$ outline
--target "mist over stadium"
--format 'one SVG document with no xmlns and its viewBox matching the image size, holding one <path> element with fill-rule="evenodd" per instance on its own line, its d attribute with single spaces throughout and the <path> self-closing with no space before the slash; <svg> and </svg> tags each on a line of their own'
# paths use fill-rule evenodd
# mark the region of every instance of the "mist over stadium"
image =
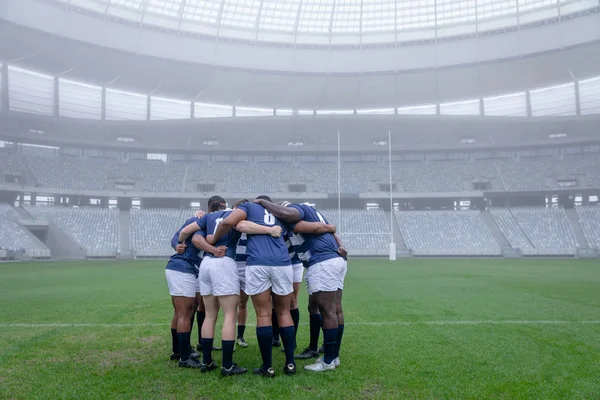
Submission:
<svg viewBox="0 0 600 400">
<path fill-rule="evenodd" d="M 600 395 L 600 365 L 592 358 L 600 349 L 600 304 L 594 289 L 600 281 L 600 0 L 2 0 L 0 4 L 0 298 L 0 338 L 10 345 L 0 352 L 0 398 L 317 398 L 594 398 Z M 209 198 L 219 195 L 232 207 L 239 200 L 261 197 L 312 206 L 334 226 L 348 256 L 345 298 L 347 363 L 329 376 L 300 374 L 269 385 L 248 374 L 233 384 L 175 368 L 165 360 L 169 345 L 165 329 L 172 312 L 164 280 L 164 265 L 175 252 L 171 237 L 198 210 L 208 211 Z M 18 390 L 24 376 L 16 366 L 24 360 L 49 371 L 37 385 Z M 81 339 L 93 331 L 103 365 L 85 358 Z M 259 355 L 253 330 L 248 349 L 236 347 L 234 356 L 250 366 Z M 95 376 L 62 365 L 62 353 L 80 355 Z M 305 286 L 298 301 L 302 315 L 297 337 L 308 337 Z M 22 350 L 29 343 L 50 349 L 71 339 L 73 343 L 57 353 Z M 392 355 L 395 371 L 369 367 Z M 113 341 L 125 331 L 138 339 Z M 140 378 L 150 367 L 158 370 Z M 558 343 L 553 351 L 545 341 Z"/>
</svg>

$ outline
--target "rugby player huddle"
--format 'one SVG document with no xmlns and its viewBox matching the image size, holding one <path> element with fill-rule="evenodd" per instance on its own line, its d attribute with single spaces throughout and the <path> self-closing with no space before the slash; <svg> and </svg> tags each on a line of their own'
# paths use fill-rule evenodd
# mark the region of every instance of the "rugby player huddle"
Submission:
<svg viewBox="0 0 600 400">
<path fill-rule="evenodd" d="M 315 363 L 303 367 L 309 371 L 319 372 L 333 370 L 340 365 L 339 353 L 344 329 L 342 294 L 347 265 L 346 260 L 347 253 L 334 227 L 313 207 L 307 204 L 273 203 L 268 196 L 259 196 L 255 201 L 239 200 L 231 211 L 222 197 L 213 195 L 208 202 L 208 213 L 199 212 L 187 221 L 174 235 L 171 243 L 176 252 L 166 266 L 166 277 L 174 308 L 174 316 L 171 324 L 172 342 L 171 360 L 177 360 L 180 367 L 197 368 L 206 373 L 219 367 L 212 358 L 215 327 L 219 309 L 223 309 L 221 376 L 244 374 L 249 371 L 233 362 L 237 323 L 237 344 L 241 347 L 248 347 L 244 337 L 248 296 L 252 299 L 256 314 L 256 334 L 263 364 L 253 370 L 254 374 L 274 378 L 275 373 L 272 363 L 272 349 L 280 346 L 279 336 L 285 353 L 284 374 L 296 374 L 296 359 L 318 358 L 320 350 L 324 353 Z M 306 282 L 309 296 L 310 330 L 310 344 L 303 352 L 295 356 L 296 338 L 300 317 L 297 300 L 304 267 L 307 267 Z M 196 350 L 189 344 L 196 309 L 199 338 Z M 319 335 L 322 328 L 324 339 L 323 348 L 318 350 Z"/>
</svg>

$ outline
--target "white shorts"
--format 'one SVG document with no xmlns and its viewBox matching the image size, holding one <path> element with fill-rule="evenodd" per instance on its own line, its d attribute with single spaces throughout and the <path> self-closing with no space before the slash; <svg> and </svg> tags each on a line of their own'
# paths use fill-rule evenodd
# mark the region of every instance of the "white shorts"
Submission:
<svg viewBox="0 0 600 400">
<path fill-rule="evenodd" d="M 196 278 L 194 274 L 186 273 L 168 269 L 166 269 L 165 273 L 170 295 L 180 297 L 195 297 L 196 289 Z"/>
<path fill-rule="evenodd" d="M 304 268 L 303 264 L 299 263 L 300 264 L 294 264 L 293 267 L 293 283 L 301 283 L 303 279 L 303 276 Z"/>
<path fill-rule="evenodd" d="M 309 295 L 322 291 L 327 292 L 331 292 L 339 290 L 343 290 L 345 277 L 347 270 L 347 261 L 340 257 L 336 257 L 313 265 L 309 267 L 306 276 L 306 284 Z"/>
<path fill-rule="evenodd" d="M 209 257 L 205 257 L 200 266 L 199 277 L 200 293 L 204 296 L 212 295 L 216 296 L 239 295 L 240 289 L 240 284 L 237 271 L 237 266 L 234 260 L 228 257 L 217 258 Z"/>
<path fill-rule="evenodd" d="M 240 287 L 241 291 L 245 291 L 246 287 L 246 278 L 245 274 L 246 266 L 246 262 L 244 261 L 236 261 L 237 266 L 238 276 L 240 283 Z"/>
<path fill-rule="evenodd" d="M 200 291 L 200 280 L 199 275 L 196 279 L 196 293 L 198 294 L 202 293 Z"/>
<path fill-rule="evenodd" d="M 249 295 L 256 295 L 262 293 L 271 288 L 272 292 L 278 295 L 283 296 L 287 295 L 293 292 L 293 268 L 291 265 L 287 266 L 261 266 L 254 265 L 246 267 L 246 288 L 245 292 Z"/>
</svg>

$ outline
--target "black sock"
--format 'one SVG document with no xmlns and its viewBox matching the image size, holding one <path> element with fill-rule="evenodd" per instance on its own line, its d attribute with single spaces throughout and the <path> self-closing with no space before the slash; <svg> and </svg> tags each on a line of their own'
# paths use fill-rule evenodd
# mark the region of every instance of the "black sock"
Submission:
<svg viewBox="0 0 600 400">
<path fill-rule="evenodd" d="M 338 328 L 331 329 L 323 329 L 324 339 L 324 363 L 330 364 L 334 360 L 335 356 L 334 356 L 337 339 Z"/>
<path fill-rule="evenodd" d="M 244 338 L 245 328 L 247 326 L 243 325 L 238 325 L 237 328 L 237 338 Z"/>
<path fill-rule="evenodd" d="M 203 338 L 202 337 L 201 342 L 203 357 L 203 363 L 208 365 L 209 364 L 213 361 L 212 358 L 212 350 L 214 339 L 215 338 Z"/>
<path fill-rule="evenodd" d="M 172 328 L 171 327 L 172 345 L 172 353 L 175 354 L 179 354 L 179 343 L 178 341 L 177 330 Z"/>
<path fill-rule="evenodd" d="M 196 321 L 197 319 L 198 331 L 198 343 L 201 344 L 202 336 L 201 338 L 201 333 L 202 325 L 204 321 L 205 317 L 205 312 L 199 311 L 197 311 L 196 316 L 197 314 Z"/>
<path fill-rule="evenodd" d="M 294 333 L 294 346 L 295 348 L 297 334 L 299 325 L 300 316 L 299 309 L 298 308 L 290 310 L 290 312 L 293 322 L 295 330 Z"/>
<path fill-rule="evenodd" d="M 180 360 L 185 361 L 189 360 L 190 356 L 190 348 L 189 344 L 190 336 L 190 332 L 178 332 L 177 335 L 179 346 L 179 348 Z"/>
<path fill-rule="evenodd" d="M 235 341 L 231 340 L 222 340 L 222 352 L 223 350 L 222 359 L 222 364 L 223 368 L 229 369 L 232 366 L 233 362 L 232 357 L 233 359 L 233 353 L 234 345 Z"/>
<path fill-rule="evenodd" d="M 272 313 L 272 330 L 273 340 L 278 341 L 279 341 L 280 337 L 279 329 L 278 320 L 277 314 L 273 308 Z"/>
<path fill-rule="evenodd" d="M 285 351 L 286 361 L 286 365 L 291 364 L 295 364 L 294 358 L 295 338 L 295 327 L 291 326 L 280 328 L 281 337 Z"/>
<path fill-rule="evenodd" d="M 339 357 L 340 349 L 341 344 L 344 331 L 344 325 L 342 324 L 343 325 L 338 325 L 337 338 L 334 354 L 334 356 L 335 358 Z"/>
<path fill-rule="evenodd" d="M 322 319 L 321 314 L 310 314 L 310 341 L 309 348 L 314 351 L 318 351 L 318 344 L 320 332 L 322 324 Z"/>
<path fill-rule="evenodd" d="M 263 362 L 262 367 L 265 371 L 272 367 L 272 346 L 273 334 L 271 326 L 267 326 L 263 327 L 256 327 L 256 334 Z"/>
</svg>

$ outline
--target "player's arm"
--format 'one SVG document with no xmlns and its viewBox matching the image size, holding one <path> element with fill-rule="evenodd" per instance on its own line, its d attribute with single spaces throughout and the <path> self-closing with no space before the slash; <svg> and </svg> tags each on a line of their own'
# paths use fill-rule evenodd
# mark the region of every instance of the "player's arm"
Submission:
<svg viewBox="0 0 600 400">
<path fill-rule="evenodd" d="M 274 203 L 268 201 L 263 199 L 259 199 L 255 201 L 269 211 L 273 215 L 281 220 L 286 223 L 296 223 L 302 219 L 300 212 L 296 209 L 292 207 L 284 207 Z"/>
<path fill-rule="evenodd" d="M 235 209 L 223 220 L 219 223 L 217 228 L 214 234 L 209 239 L 209 243 L 212 244 L 216 243 L 234 227 L 241 221 L 246 219 L 247 215 L 245 211 L 241 209 Z"/>
<path fill-rule="evenodd" d="M 313 234 L 315 235 L 329 233 L 336 234 L 336 226 L 331 224 L 327 224 L 319 222 L 314 222 L 300 221 L 294 225 L 293 231 L 294 233 L 309 234 Z"/>
<path fill-rule="evenodd" d="M 216 257 L 223 257 L 227 248 L 225 246 L 221 246 L 217 248 L 209 244 L 202 234 L 200 232 L 196 232 L 192 238 L 192 242 L 194 246 L 198 249 L 212 254 Z"/>
<path fill-rule="evenodd" d="M 183 228 L 180 232 L 178 240 L 181 243 L 185 242 L 190 236 L 201 229 L 200 225 L 199 225 L 198 221 L 194 221 Z"/>
<path fill-rule="evenodd" d="M 176 234 L 174 234 L 171 241 L 171 245 L 173 249 L 178 253 L 176 254 L 182 254 L 184 253 L 187 246 L 186 247 L 185 243 L 178 243 L 178 235 Z"/>
<path fill-rule="evenodd" d="M 338 246 L 338 253 L 344 258 L 346 258 L 348 253 L 343 244 L 342 240 L 340 236 L 336 234 L 334 234 L 334 236 Z"/>
<path fill-rule="evenodd" d="M 282 228 L 278 225 L 270 226 L 266 226 L 260 225 L 250 221 L 242 220 L 236 224 L 235 229 L 239 232 L 248 234 L 253 235 L 269 235 L 276 238 L 280 237 L 282 233 Z"/>
</svg>

